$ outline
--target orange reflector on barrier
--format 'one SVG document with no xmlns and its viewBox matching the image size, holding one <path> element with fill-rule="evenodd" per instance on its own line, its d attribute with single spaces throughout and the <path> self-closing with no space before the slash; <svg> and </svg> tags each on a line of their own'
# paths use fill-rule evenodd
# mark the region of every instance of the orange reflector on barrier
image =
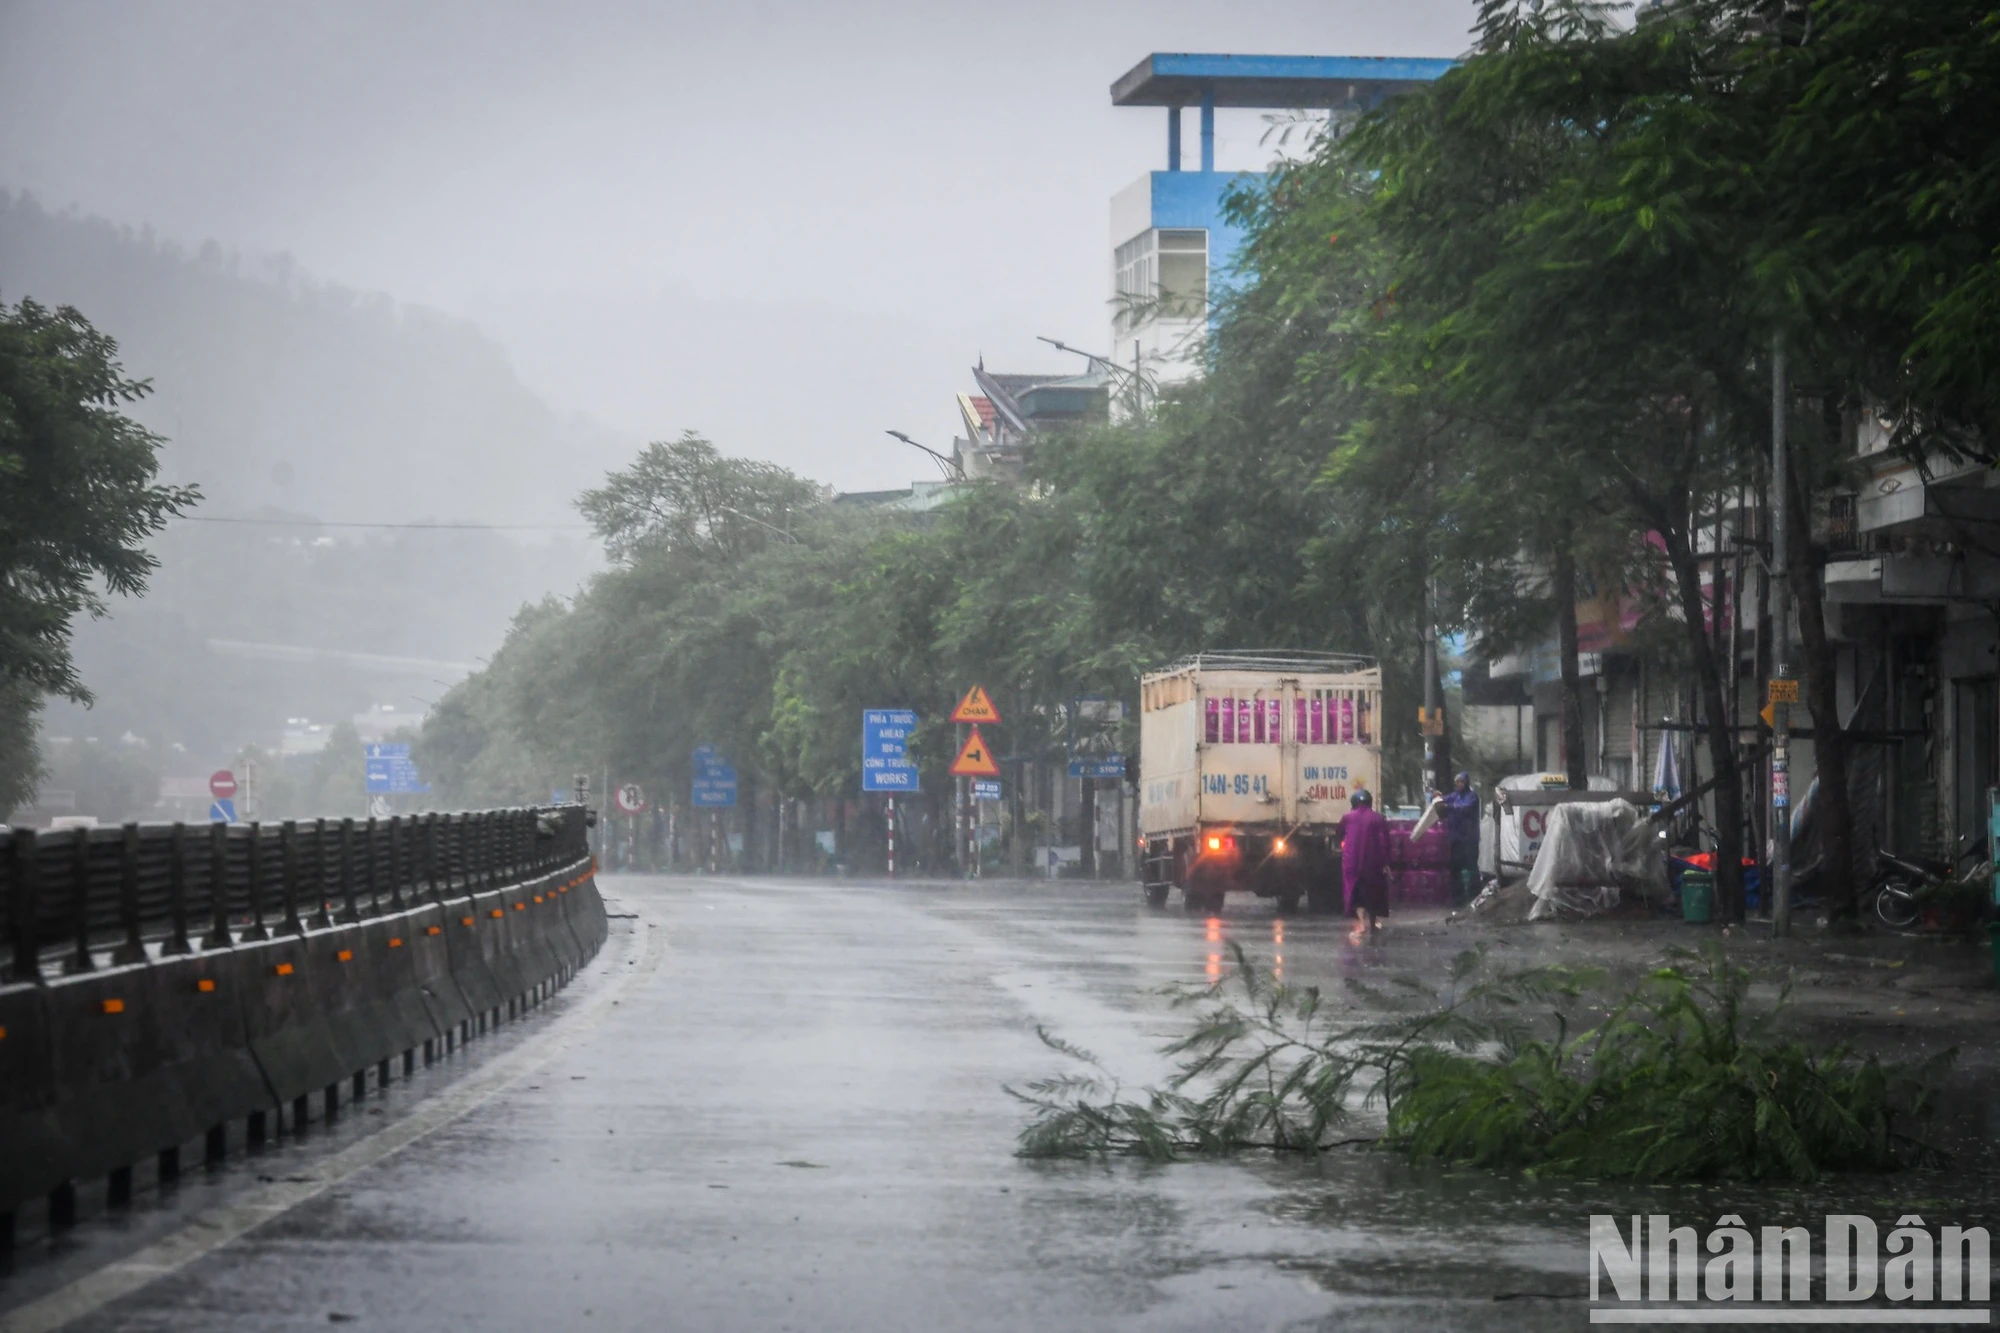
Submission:
<svg viewBox="0 0 2000 1333">
<path fill-rule="evenodd" d="M 427 928 L 427 934 L 433 936 L 441 934 L 441 927 L 434 925 Z"/>
<path fill-rule="evenodd" d="M 126 1008 L 123 999 L 103 999 L 101 1003 L 101 1011 L 106 1014 L 122 1014 Z"/>
<path fill-rule="evenodd" d="M 514 906 L 514 910 L 519 911 L 525 911 L 525 904 L 517 902 Z"/>
<path fill-rule="evenodd" d="M 353 955 L 351 950 L 339 950 L 336 955 L 337 960 L 344 963 L 350 961 Z"/>
<path fill-rule="evenodd" d="M 5 1040 L 7 1034 L 7 1030 L 4 1025 L 0 1025 L 0 1040 Z"/>
<path fill-rule="evenodd" d="M 504 914 L 503 910 L 499 908 L 491 909 L 490 915 L 494 918 L 502 918 Z"/>
<path fill-rule="evenodd" d="M 213 979 L 203 978 L 197 980 L 196 986 L 199 993 L 210 993 L 214 992 L 216 988 L 216 984 Z"/>
<path fill-rule="evenodd" d="M 392 949 L 403 947 L 403 940 L 398 937 L 392 937 L 388 942 L 388 947 Z"/>
<path fill-rule="evenodd" d="M 544 899 L 542 895 L 537 895 L 533 897 L 533 902 L 538 905 L 543 903 Z"/>
<path fill-rule="evenodd" d="M 472 927 L 475 923 L 475 919 L 470 916 L 462 918 L 462 924 L 467 927 Z"/>
<path fill-rule="evenodd" d="M 274 970 L 275 975 L 280 976 L 288 976 L 293 974 L 294 970 L 294 964 L 287 962 L 276 964 Z"/>
</svg>

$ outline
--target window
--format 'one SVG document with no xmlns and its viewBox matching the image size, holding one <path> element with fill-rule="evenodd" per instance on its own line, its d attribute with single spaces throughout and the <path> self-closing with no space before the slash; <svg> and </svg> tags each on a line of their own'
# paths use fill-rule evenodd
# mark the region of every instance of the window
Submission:
<svg viewBox="0 0 2000 1333">
<path fill-rule="evenodd" d="M 1119 332 L 1128 332 L 1155 318 L 1202 319 L 1207 314 L 1208 233 L 1202 229 L 1161 229 L 1145 231 L 1116 247 L 1114 254 L 1116 323 Z"/>
<path fill-rule="evenodd" d="M 1127 332 L 1142 323 L 1155 296 L 1156 276 L 1155 232 L 1148 230 L 1118 246 L 1115 252 L 1115 322 L 1120 332 Z"/>
<path fill-rule="evenodd" d="M 1205 230 L 1160 230 L 1158 235 L 1158 292 L 1161 317 L 1191 320 L 1205 318 L 1207 311 L 1207 234 Z"/>
</svg>

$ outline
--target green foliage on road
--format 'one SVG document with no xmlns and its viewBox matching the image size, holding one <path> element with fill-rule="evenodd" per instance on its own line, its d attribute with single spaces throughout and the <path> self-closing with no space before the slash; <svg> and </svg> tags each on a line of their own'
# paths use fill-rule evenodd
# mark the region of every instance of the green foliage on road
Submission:
<svg viewBox="0 0 2000 1333">
<path fill-rule="evenodd" d="M 1625 995 L 1607 997 L 1603 974 L 1556 965 L 1493 973 L 1481 949 L 1461 954 L 1443 990 L 1403 977 L 1391 992 L 1350 982 L 1363 1016 L 1314 987 L 1283 983 L 1237 952 L 1233 977 L 1178 998 L 1196 1011 L 1193 1029 L 1164 1050 L 1179 1066 L 1166 1084 L 1128 1100 L 1091 1055 L 1044 1032 L 1044 1040 L 1083 1068 L 1010 1091 L 1033 1109 L 1019 1139 L 1022 1156 L 1050 1157 L 1128 1154 L 1163 1159 L 1257 1148 L 1313 1152 L 1366 1141 L 1409 1157 L 1582 1178 L 1657 1180 L 1811 1180 L 1826 1170 L 1891 1170 L 1929 1153 L 1906 1129 L 1928 1113 L 1927 1089 L 1951 1057 L 1904 1069 L 1786 1035 L 1776 1027 L 1784 1001 L 1760 1009 L 1748 1003 L 1751 975 L 1712 943 L 1698 955 L 1683 950 Z M 1354 1136 L 1360 1125 L 1381 1126 L 1380 1135 Z"/>
</svg>

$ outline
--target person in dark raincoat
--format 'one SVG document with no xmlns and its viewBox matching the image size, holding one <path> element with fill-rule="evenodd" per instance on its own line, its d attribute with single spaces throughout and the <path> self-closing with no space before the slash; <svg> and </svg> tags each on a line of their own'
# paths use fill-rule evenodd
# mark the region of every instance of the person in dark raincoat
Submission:
<svg viewBox="0 0 2000 1333">
<path fill-rule="evenodd" d="M 1357 922 L 1349 938 L 1357 943 L 1372 931 L 1377 930 L 1388 911 L 1387 875 L 1390 851 L 1387 820 L 1373 809 L 1371 793 L 1362 788 L 1350 796 L 1351 810 L 1342 823 L 1342 868 L 1346 910 Z"/>
<path fill-rule="evenodd" d="M 1462 906 L 1473 898 L 1479 880 L 1478 859 L 1480 835 L 1480 800 L 1472 787 L 1468 771 L 1456 775 L 1452 791 L 1442 797 L 1449 848 L 1454 901 Z"/>
</svg>

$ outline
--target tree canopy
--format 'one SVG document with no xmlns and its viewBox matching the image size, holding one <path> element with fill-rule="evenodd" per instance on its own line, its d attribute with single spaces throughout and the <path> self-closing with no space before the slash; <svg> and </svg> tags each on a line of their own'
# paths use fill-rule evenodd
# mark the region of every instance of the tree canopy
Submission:
<svg viewBox="0 0 2000 1333">
<path fill-rule="evenodd" d="M 148 393 L 149 385 L 125 377 L 116 358 L 117 345 L 75 310 L 23 300 L 11 309 L 0 304 L 0 701 L 10 742 L 0 753 L 0 805 L 14 805 L 31 794 L 37 765 L 32 746 L 17 743 L 44 693 L 88 703 L 91 697 L 69 650 L 72 628 L 79 615 L 103 615 L 108 595 L 141 595 L 157 563 L 143 543 L 169 519 L 200 499 L 195 488 L 156 484 L 160 437 L 134 423 L 121 409 Z"/>
</svg>

